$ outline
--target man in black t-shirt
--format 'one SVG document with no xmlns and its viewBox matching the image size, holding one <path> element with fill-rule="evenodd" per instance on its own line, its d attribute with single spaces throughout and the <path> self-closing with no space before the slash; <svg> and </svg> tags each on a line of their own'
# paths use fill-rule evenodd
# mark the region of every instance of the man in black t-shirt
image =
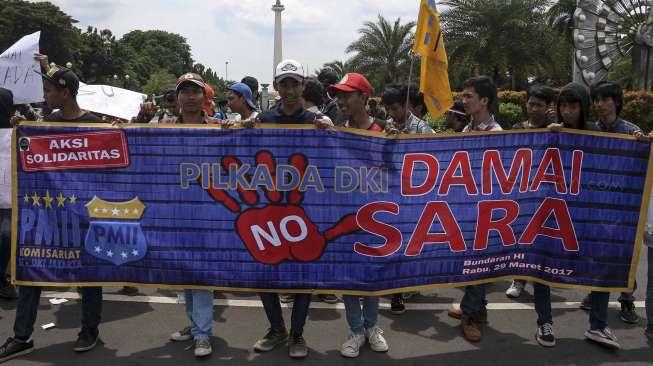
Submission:
<svg viewBox="0 0 653 366">
<path fill-rule="evenodd" d="M 48 107 L 60 110 L 47 116 L 44 120 L 55 122 L 102 122 L 99 118 L 93 114 L 80 109 L 75 98 L 79 87 L 79 79 L 72 71 L 55 65 L 51 67 L 43 74 L 44 97 Z M 34 343 L 31 337 L 38 310 L 42 288 L 38 286 L 21 286 L 20 289 L 14 325 L 14 337 L 9 337 L 0 348 L 0 362 L 30 353 L 34 350 Z M 98 327 L 101 321 L 102 301 L 102 287 L 84 287 L 80 289 L 82 297 L 82 328 L 73 347 L 73 351 L 80 352 L 91 350 L 97 343 L 99 332 Z"/>
</svg>

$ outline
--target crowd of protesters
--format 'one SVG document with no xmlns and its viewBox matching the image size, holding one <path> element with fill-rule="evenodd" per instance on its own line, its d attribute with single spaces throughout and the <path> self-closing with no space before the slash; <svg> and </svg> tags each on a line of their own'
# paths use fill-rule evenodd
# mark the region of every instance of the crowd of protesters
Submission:
<svg viewBox="0 0 653 366">
<path fill-rule="evenodd" d="M 160 107 L 153 102 L 144 103 L 130 123 L 215 124 L 227 128 L 255 128 L 266 123 L 289 124 L 313 124 L 317 129 L 344 128 L 381 132 L 388 134 L 434 134 L 435 130 L 426 121 L 427 108 L 417 88 L 406 85 L 391 84 L 379 93 L 381 99 L 373 99 L 374 91 L 366 76 L 350 72 L 340 79 L 333 70 L 326 68 L 315 78 L 306 77 L 303 65 L 296 60 L 284 60 L 276 68 L 273 87 L 280 94 L 275 106 L 262 111 L 257 79 L 249 76 L 229 86 L 227 94 L 215 100 L 214 89 L 197 74 L 189 73 L 180 76 L 175 85 L 166 90 Z M 623 104 L 623 91 L 617 83 L 602 81 L 588 88 L 572 82 L 556 92 L 546 85 L 534 85 L 528 90 L 526 104 L 527 120 L 513 125 L 513 129 L 547 128 L 553 132 L 564 128 L 630 134 L 647 144 L 651 138 L 632 123 L 620 117 Z M 11 92 L 0 87 L 0 128 L 9 128 L 22 119 L 64 122 L 119 122 L 110 117 L 97 115 L 80 109 L 76 100 L 80 79 L 66 67 L 48 64 L 46 55 L 36 55 L 42 65 L 45 104 L 40 118 L 32 108 L 14 105 Z M 302 332 L 309 312 L 311 298 L 310 294 L 287 294 L 261 293 L 260 297 L 269 322 L 268 331 L 252 346 L 257 352 L 266 352 L 287 344 L 290 358 L 305 358 L 309 352 Z M 497 89 L 490 77 L 478 76 L 464 81 L 462 96 L 444 115 L 448 133 L 501 131 L 502 127 L 496 119 L 498 106 Z M 349 332 L 339 351 L 344 357 L 357 357 L 363 344 L 368 343 L 373 351 L 386 352 L 390 345 L 378 323 L 379 297 L 345 295 L 340 299 L 333 295 L 321 295 L 324 302 L 344 301 Z M 0 299 L 18 299 L 12 336 L 0 348 L 0 362 L 34 351 L 32 335 L 39 307 L 41 287 L 25 286 L 16 291 L 4 274 L 0 279 Z M 186 290 L 184 294 L 188 325 L 170 336 L 173 341 L 193 341 L 195 357 L 204 357 L 212 353 L 213 292 L 209 290 Z M 480 342 L 484 324 L 488 323 L 485 285 L 467 285 L 459 307 L 451 307 L 447 314 L 460 320 L 462 335 L 470 342 Z M 102 310 L 102 288 L 85 286 L 81 291 L 82 304 L 81 329 L 73 348 L 77 353 L 91 350 L 97 343 Z M 582 301 L 581 308 L 589 311 L 589 325 L 584 337 L 603 346 L 616 349 L 621 346 L 606 322 L 610 293 L 593 291 Z M 535 282 L 533 286 L 537 319 L 535 338 L 544 347 L 556 346 L 549 286 Z M 0 273 L 6 273 L 10 253 L 11 207 L 1 209 Z M 649 258 L 646 296 L 646 336 L 653 339 L 653 267 Z M 632 293 L 623 293 L 618 297 L 621 304 L 620 319 L 627 323 L 640 323 Z M 405 302 L 413 293 L 392 295 L 391 311 L 398 315 L 405 312 Z M 518 298 L 527 282 L 515 280 L 505 292 L 509 298 Z M 280 302 L 293 302 L 289 330 L 282 315 Z M 653 259 L 653 239 L 647 231 L 644 242 L 648 249 L 648 256 Z M 595 110 L 598 120 L 590 121 L 590 108 Z"/>
</svg>

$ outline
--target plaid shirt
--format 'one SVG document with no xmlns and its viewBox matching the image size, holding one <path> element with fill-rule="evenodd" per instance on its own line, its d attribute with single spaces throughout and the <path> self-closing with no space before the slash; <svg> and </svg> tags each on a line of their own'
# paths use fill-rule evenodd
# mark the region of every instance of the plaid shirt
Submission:
<svg viewBox="0 0 653 366">
<path fill-rule="evenodd" d="M 471 122 L 464 128 L 462 132 L 483 131 L 502 131 L 503 129 L 495 120 L 494 115 L 491 115 L 489 119 L 479 124 L 475 127 L 473 127 L 473 122 Z"/>
</svg>

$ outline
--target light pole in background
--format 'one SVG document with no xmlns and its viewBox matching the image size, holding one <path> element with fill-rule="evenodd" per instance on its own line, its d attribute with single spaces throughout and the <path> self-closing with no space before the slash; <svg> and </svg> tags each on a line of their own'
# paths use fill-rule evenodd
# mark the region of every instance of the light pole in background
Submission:
<svg viewBox="0 0 653 366">
<path fill-rule="evenodd" d="M 228 79 L 228 67 L 229 61 L 225 61 L 225 83 Z"/>
</svg>

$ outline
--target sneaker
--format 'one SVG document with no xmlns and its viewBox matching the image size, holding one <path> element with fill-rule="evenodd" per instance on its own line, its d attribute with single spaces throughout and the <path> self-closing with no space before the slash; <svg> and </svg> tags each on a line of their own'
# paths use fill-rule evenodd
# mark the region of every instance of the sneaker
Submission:
<svg viewBox="0 0 653 366">
<path fill-rule="evenodd" d="M 0 286 L 0 298 L 9 300 L 18 298 L 18 294 L 15 287 L 8 282 L 6 282 L 1 285 Z"/>
<path fill-rule="evenodd" d="M 397 315 L 398 315 L 402 314 L 406 312 L 406 308 L 404 303 L 404 299 L 402 295 L 403 294 L 394 294 L 391 301 L 391 313 Z"/>
<path fill-rule="evenodd" d="M 0 348 L 0 363 L 20 356 L 29 354 L 34 350 L 34 346 L 33 342 L 31 338 L 26 341 L 21 341 L 17 339 L 10 337 Z"/>
<path fill-rule="evenodd" d="M 650 341 L 653 341 L 653 328 L 651 327 L 649 327 L 644 330 L 645 337 L 646 336 L 648 337 Z"/>
<path fill-rule="evenodd" d="M 466 340 L 470 342 L 480 342 L 482 334 L 479 325 L 469 316 L 463 313 L 461 320 L 461 327 L 463 335 Z"/>
<path fill-rule="evenodd" d="M 554 347 L 556 344 L 556 340 L 551 323 L 544 323 L 543 325 L 538 327 L 536 334 L 536 341 L 541 345 L 545 347 Z"/>
<path fill-rule="evenodd" d="M 525 286 L 525 281 L 518 280 L 514 280 L 506 291 L 505 293 L 507 297 L 512 298 L 519 298 Z"/>
<path fill-rule="evenodd" d="M 176 341 L 180 342 L 187 341 L 191 340 L 193 337 L 191 333 L 191 328 L 192 327 L 188 326 L 180 330 L 175 332 L 171 334 L 170 338 L 172 341 Z"/>
<path fill-rule="evenodd" d="M 292 303 L 294 300 L 294 295 L 292 294 L 280 294 L 279 297 L 281 303 Z"/>
<path fill-rule="evenodd" d="M 279 345 L 285 343 L 288 339 L 288 334 L 285 329 L 281 330 L 275 330 L 270 328 L 265 336 L 261 339 L 257 341 L 253 347 L 255 351 L 261 352 L 265 352 L 270 351 Z"/>
<path fill-rule="evenodd" d="M 624 322 L 630 324 L 636 324 L 640 322 L 640 318 L 636 312 L 634 303 L 629 301 L 625 301 L 621 303 L 620 319 Z"/>
<path fill-rule="evenodd" d="M 606 327 L 602 330 L 590 330 L 586 331 L 584 335 L 586 338 L 606 347 L 617 350 L 621 348 L 616 337 L 608 327 Z"/>
<path fill-rule="evenodd" d="M 98 338 L 97 334 L 94 334 L 92 331 L 82 330 L 79 334 L 77 339 L 74 345 L 73 350 L 76 352 L 83 352 L 88 351 L 92 349 L 96 346 Z"/>
<path fill-rule="evenodd" d="M 354 334 L 352 333 L 346 341 L 346 342 L 342 344 L 340 354 L 345 357 L 353 358 L 358 356 L 360 347 L 365 344 L 366 338 L 364 334 Z"/>
<path fill-rule="evenodd" d="M 338 299 L 334 294 L 318 294 L 318 298 L 323 302 L 325 303 L 332 304 L 338 303 L 339 300 Z"/>
<path fill-rule="evenodd" d="M 383 331 L 379 326 L 375 326 L 366 330 L 366 336 L 372 350 L 376 352 L 387 352 L 389 348 L 387 343 L 383 335 Z"/>
<path fill-rule="evenodd" d="M 590 294 L 587 294 L 582 300 L 579 307 L 581 307 L 579 308 L 586 311 L 590 311 L 591 309 L 591 299 Z"/>
<path fill-rule="evenodd" d="M 448 309 L 447 313 L 449 317 L 451 317 L 455 319 L 462 319 L 463 313 L 460 307 L 453 305 L 451 305 Z M 489 323 L 488 322 L 488 316 L 487 307 L 482 307 L 478 314 L 478 322 L 485 324 Z"/>
<path fill-rule="evenodd" d="M 302 334 L 292 334 L 289 339 L 288 344 L 289 346 L 288 351 L 289 357 L 297 359 L 299 358 L 303 358 L 307 357 L 308 353 L 308 349 Z"/>
<path fill-rule="evenodd" d="M 195 341 L 194 349 L 194 353 L 195 357 L 204 357 L 209 356 L 212 352 L 212 347 L 208 339 L 206 340 L 199 340 Z"/>
</svg>

